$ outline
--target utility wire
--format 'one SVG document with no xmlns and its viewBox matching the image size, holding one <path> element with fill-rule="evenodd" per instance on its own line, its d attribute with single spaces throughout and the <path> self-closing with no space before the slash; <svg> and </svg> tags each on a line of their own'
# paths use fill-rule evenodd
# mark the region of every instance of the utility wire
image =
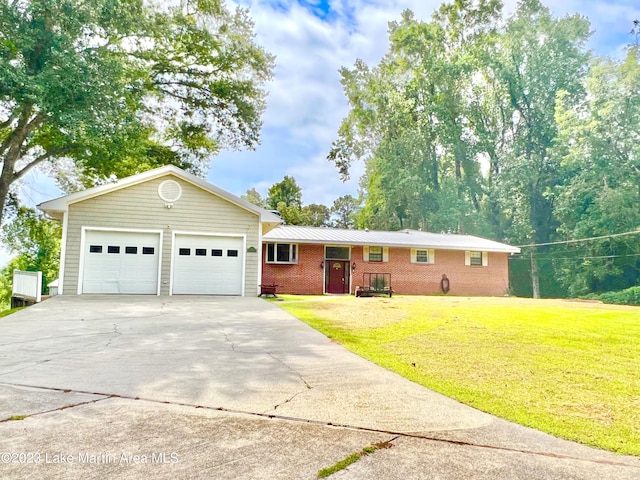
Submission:
<svg viewBox="0 0 640 480">
<path fill-rule="evenodd" d="M 624 255 L 613 255 L 591 256 L 584 256 L 578 255 L 571 257 L 557 257 L 550 255 L 542 257 L 538 256 L 535 258 L 538 260 L 579 260 L 581 261 L 595 259 L 625 258 L 628 257 L 639 257 L 640 254 L 626 254 Z M 522 254 L 517 254 L 511 257 L 512 260 L 523 260 L 530 261 L 529 257 Z"/>
<path fill-rule="evenodd" d="M 524 245 L 520 245 L 517 247 L 522 248 L 535 247 L 557 245 L 563 244 L 578 243 L 588 241 L 603 239 L 614 238 L 624 236 L 640 234 L 640 229 L 636 230 L 622 233 L 606 235 L 602 236 L 591 237 L 580 239 L 552 242 Z"/>
</svg>

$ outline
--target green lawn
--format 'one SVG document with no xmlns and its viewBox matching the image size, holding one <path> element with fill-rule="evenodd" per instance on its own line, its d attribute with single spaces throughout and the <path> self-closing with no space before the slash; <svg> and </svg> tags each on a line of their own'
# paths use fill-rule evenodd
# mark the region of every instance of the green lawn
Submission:
<svg viewBox="0 0 640 480">
<path fill-rule="evenodd" d="M 640 308 L 567 301 L 505 298 L 425 297 L 395 296 L 391 298 L 311 297 L 281 296 L 280 306 L 354 352 L 427 387 L 486 412 L 568 439 L 622 453 L 640 455 Z"/>
<path fill-rule="evenodd" d="M 15 308 L 8 308 L 5 310 L 1 310 L 0 313 L 0 318 L 5 317 L 18 311 L 26 307 L 17 307 Z"/>
</svg>

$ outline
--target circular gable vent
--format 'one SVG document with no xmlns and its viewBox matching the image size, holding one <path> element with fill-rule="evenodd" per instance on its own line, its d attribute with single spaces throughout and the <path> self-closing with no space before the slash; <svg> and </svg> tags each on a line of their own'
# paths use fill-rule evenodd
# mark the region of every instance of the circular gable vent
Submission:
<svg viewBox="0 0 640 480">
<path fill-rule="evenodd" d="M 182 189 L 179 183 L 173 180 L 164 180 L 158 187 L 158 194 L 161 199 L 167 204 L 172 204 L 178 200 L 179 200 L 182 194 Z"/>
</svg>

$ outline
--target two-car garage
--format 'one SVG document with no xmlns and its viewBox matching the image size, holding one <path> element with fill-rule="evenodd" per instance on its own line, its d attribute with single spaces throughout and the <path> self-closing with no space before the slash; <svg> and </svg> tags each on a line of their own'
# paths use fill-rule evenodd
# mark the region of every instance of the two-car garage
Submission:
<svg viewBox="0 0 640 480">
<path fill-rule="evenodd" d="M 86 229 L 84 237 L 83 258 L 80 276 L 82 288 L 79 293 L 90 294 L 159 294 L 162 275 L 162 232 Z M 170 272 L 171 294 L 222 295 L 243 295 L 245 238 L 241 236 L 208 234 L 176 233 L 172 236 Z"/>
<path fill-rule="evenodd" d="M 42 203 L 38 208 L 63 225 L 58 293 L 62 295 L 104 294 L 193 295 L 258 295 L 262 268 L 262 236 L 283 222 L 280 217 L 173 165 L 167 165 L 122 179 L 114 183 L 107 183 Z"/>
</svg>

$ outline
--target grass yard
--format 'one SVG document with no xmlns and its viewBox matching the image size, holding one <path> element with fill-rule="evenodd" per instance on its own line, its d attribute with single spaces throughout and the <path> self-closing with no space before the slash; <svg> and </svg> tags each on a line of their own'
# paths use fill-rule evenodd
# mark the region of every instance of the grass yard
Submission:
<svg viewBox="0 0 640 480">
<path fill-rule="evenodd" d="M 299 297 L 282 295 L 281 307 L 350 350 L 413 381 L 474 407 L 497 416 L 571 440 L 626 454 L 640 455 L 640 308 L 556 300 L 538 300 L 511 298 L 423 297 L 396 296 L 392 298 L 318 297 Z"/>
<path fill-rule="evenodd" d="M 9 308 L 5 310 L 0 311 L 0 318 L 5 317 L 14 313 L 26 307 L 17 307 L 15 308 Z"/>
</svg>

